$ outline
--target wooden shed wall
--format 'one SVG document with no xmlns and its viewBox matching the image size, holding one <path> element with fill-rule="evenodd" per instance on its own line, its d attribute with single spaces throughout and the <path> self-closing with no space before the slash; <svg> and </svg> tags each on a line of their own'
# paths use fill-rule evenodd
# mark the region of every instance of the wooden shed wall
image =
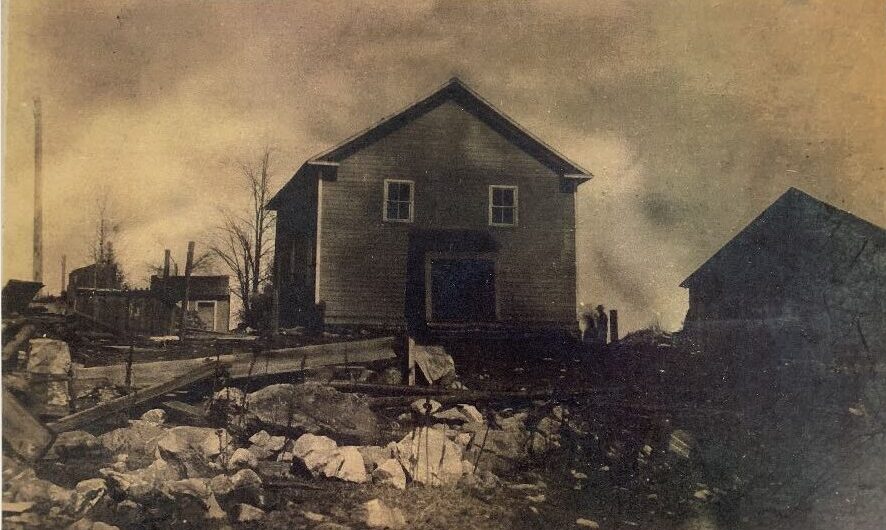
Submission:
<svg viewBox="0 0 886 530">
<path fill-rule="evenodd" d="M 489 233 L 499 245 L 497 291 L 501 320 L 508 321 L 559 323 L 569 325 L 575 323 L 575 277 L 574 192 L 561 190 L 562 180 L 556 173 L 520 149 L 456 103 L 447 102 L 342 161 L 334 181 L 322 181 L 320 197 L 321 233 L 320 237 L 319 298 L 326 303 L 325 317 L 328 323 L 352 323 L 403 324 L 408 236 L 412 229 L 481 230 Z M 405 179 L 415 181 L 415 204 L 414 223 L 383 222 L 383 179 Z M 493 227 L 488 225 L 488 185 L 519 185 L 519 227 Z"/>
</svg>

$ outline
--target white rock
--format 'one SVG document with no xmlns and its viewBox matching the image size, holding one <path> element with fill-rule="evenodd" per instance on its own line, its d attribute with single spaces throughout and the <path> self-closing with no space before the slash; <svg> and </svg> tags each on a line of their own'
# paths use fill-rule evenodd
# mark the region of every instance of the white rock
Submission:
<svg viewBox="0 0 886 530">
<path fill-rule="evenodd" d="M 576 525 L 582 527 L 586 528 L 599 529 L 600 527 L 596 521 L 588 519 L 582 518 L 576 519 Z"/>
<path fill-rule="evenodd" d="M 461 447 L 449 440 L 441 430 L 424 428 L 414 430 L 400 441 L 397 446 L 399 461 L 413 481 L 422 484 L 434 486 L 455 484 L 462 475 L 462 451 Z"/>
<path fill-rule="evenodd" d="M 270 440 L 271 436 L 267 431 L 262 430 L 252 435 L 249 439 L 250 442 L 257 445 L 264 446 Z"/>
<path fill-rule="evenodd" d="M 415 412 L 423 415 L 426 414 L 434 414 L 442 408 L 442 404 L 435 400 L 417 399 L 411 403 L 410 407 Z"/>
<path fill-rule="evenodd" d="M 166 412 L 161 409 L 151 409 L 146 412 L 141 416 L 141 420 L 152 424 L 161 425 L 165 423 L 166 419 Z"/>
<path fill-rule="evenodd" d="M 366 472 L 365 465 L 361 454 L 356 446 L 345 446 L 339 448 L 333 452 L 323 468 L 322 472 L 325 476 L 350 482 L 361 483 L 367 482 L 370 479 Z"/>
<path fill-rule="evenodd" d="M 323 522 L 326 518 L 324 515 L 317 513 L 309 511 L 302 511 L 301 514 L 302 516 L 310 521 L 315 522 Z"/>
<path fill-rule="evenodd" d="M 246 468 L 254 468 L 258 466 L 258 461 L 255 455 L 247 449 L 237 448 L 227 461 L 227 468 L 231 471 Z"/>
<path fill-rule="evenodd" d="M 375 481 L 381 484 L 386 484 L 402 490 L 406 488 L 406 475 L 401 465 L 398 460 L 392 458 L 383 462 L 373 471 L 372 476 Z"/>
<path fill-rule="evenodd" d="M 261 478 L 253 469 L 242 469 L 230 477 L 231 482 L 235 490 L 236 489 L 250 487 L 259 487 L 263 484 Z"/>
<path fill-rule="evenodd" d="M 371 528 L 383 528 L 395 530 L 407 527 L 405 517 L 400 509 L 396 508 L 391 508 L 386 505 L 379 499 L 373 499 L 363 504 L 362 509 L 364 513 L 364 523 Z"/>
<path fill-rule="evenodd" d="M 32 373 L 60 375 L 66 375 L 71 367 L 71 360 L 70 351 L 67 343 L 63 341 L 43 338 L 30 339 L 30 344 L 28 360 L 26 369 L 28 373 Z"/>
<path fill-rule="evenodd" d="M 309 433 L 301 436 L 297 439 L 293 445 L 292 452 L 300 458 L 304 458 L 313 451 L 324 452 L 328 452 L 337 448 L 336 442 L 328 437 L 315 435 Z"/>
<path fill-rule="evenodd" d="M 264 511 L 254 506 L 247 504 L 238 504 L 233 508 L 236 515 L 235 521 L 242 523 L 253 522 L 262 520 L 266 515 Z"/>
</svg>

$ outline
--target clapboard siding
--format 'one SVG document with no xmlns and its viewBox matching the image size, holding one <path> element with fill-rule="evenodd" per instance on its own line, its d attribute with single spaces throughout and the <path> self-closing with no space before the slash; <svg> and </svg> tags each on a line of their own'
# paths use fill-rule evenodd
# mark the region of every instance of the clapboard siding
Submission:
<svg viewBox="0 0 886 530">
<path fill-rule="evenodd" d="M 324 303 L 326 322 L 404 324 L 406 269 L 409 231 L 415 229 L 466 229 L 487 231 L 497 243 L 497 282 L 500 316 L 504 320 L 570 324 L 575 321 L 575 274 L 574 193 L 561 190 L 561 177 L 451 100 L 341 160 L 335 180 L 324 180 L 320 199 L 321 231 L 320 241 L 319 296 Z M 383 179 L 407 179 L 415 182 L 414 223 L 389 223 L 383 221 Z M 488 227 L 488 186 L 495 184 L 519 186 L 519 227 Z"/>
</svg>

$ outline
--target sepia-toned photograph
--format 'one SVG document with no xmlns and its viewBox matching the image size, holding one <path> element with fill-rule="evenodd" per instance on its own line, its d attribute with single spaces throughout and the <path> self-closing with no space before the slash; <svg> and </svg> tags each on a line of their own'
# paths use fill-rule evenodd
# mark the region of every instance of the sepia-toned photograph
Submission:
<svg viewBox="0 0 886 530">
<path fill-rule="evenodd" d="M 0 0 L 2 47 L 2 300 L 2 528 L 29 530 L 410 530 L 879 530 L 886 523 L 886 0 L 364 0 Z"/>
</svg>

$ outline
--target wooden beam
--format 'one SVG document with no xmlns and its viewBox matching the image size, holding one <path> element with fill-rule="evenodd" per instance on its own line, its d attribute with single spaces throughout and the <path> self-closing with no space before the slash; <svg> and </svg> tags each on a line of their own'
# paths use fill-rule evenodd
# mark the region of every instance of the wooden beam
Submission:
<svg viewBox="0 0 886 530">
<path fill-rule="evenodd" d="M 167 401 L 161 405 L 173 414 L 186 420 L 188 425 L 197 426 L 204 426 L 208 424 L 205 412 L 203 408 L 193 405 L 178 401 Z"/>
<path fill-rule="evenodd" d="M 230 377 L 236 379 L 257 376 L 298 372 L 308 368 L 345 364 L 345 356 L 349 363 L 362 363 L 386 360 L 396 358 L 393 336 L 374 339 L 315 345 L 296 348 L 277 349 L 264 352 L 253 362 L 253 353 L 221 355 L 218 360 L 230 367 Z M 168 379 L 183 374 L 205 362 L 203 358 L 132 364 L 132 386 L 138 388 L 158 384 Z M 75 369 L 75 378 L 104 378 L 122 385 L 125 377 L 125 364 Z"/>
<path fill-rule="evenodd" d="M 195 243 L 192 241 L 188 243 L 184 281 L 184 294 L 182 302 L 182 310 L 180 315 L 179 328 L 179 333 L 180 341 L 185 341 L 186 337 L 186 326 L 188 309 L 190 294 L 190 280 L 192 272 Z"/>
<path fill-rule="evenodd" d="M 34 461 L 42 457 L 55 440 L 55 434 L 44 425 L 5 388 L 2 389 L 2 438 L 9 448 L 26 460 Z"/>
<path fill-rule="evenodd" d="M 122 411 L 208 378 L 213 377 L 222 366 L 220 362 L 206 362 L 182 375 L 170 379 L 165 382 L 136 391 L 131 394 L 124 396 L 62 418 L 48 426 L 53 432 L 58 433 L 77 429 L 94 422 L 111 414 Z"/>
<path fill-rule="evenodd" d="M 13 358 L 22 347 L 25 346 L 28 340 L 36 334 L 36 327 L 31 324 L 24 324 L 18 331 L 12 340 L 2 348 L 2 361 L 8 361 Z"/>
</svg>

